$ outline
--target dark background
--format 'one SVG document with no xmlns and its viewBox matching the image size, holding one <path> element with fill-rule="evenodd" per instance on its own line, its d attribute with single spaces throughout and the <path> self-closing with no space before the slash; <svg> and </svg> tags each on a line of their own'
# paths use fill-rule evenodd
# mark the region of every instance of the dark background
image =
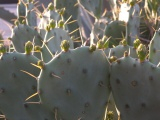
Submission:
<svg viewBox="0 0 160 120">
<path fill-rule="evenodd" d="M 0 0 L 0 4 L 5 4 L 10 3 L 8 4 L 13 3 L 17 3 L 19 1 L 17 0 Z"/>
</svg>

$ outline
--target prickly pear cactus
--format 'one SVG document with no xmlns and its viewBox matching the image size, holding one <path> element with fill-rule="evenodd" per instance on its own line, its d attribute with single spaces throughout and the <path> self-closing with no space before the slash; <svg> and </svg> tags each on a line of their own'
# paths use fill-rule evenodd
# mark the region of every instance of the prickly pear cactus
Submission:
<svg viewBox="0 0 160 120">
<path fill-rule="evenodd" d="M 40 45 L 41 47 L 42 43 L 42 39 L 40 35 L 37 31 L 37 30 L 31 27 L 24 23 L 25 24 L 19 24 L 14 26 L 12 30 L 11 38 L 11 42 L 12 41 L 17 52 L 19 52 L 23 53 L 24 51 L 24 46 L 27 41 L 32 41 L 36 44 L 34 45 Z"/>
<path fill-rule="evenodd" d="M 39 103 L 29 102 L 31 103 L 24 103 L 25 109 L 25 111 L 28 116 L 29 118 L 30 116 L 30 120 L 56 120 L 54 115 L 52 111 L 50 111 L 41 104 Z M 25 118 L 23 117 L 22 117 L 23 119 Z M 26 120 L 28 120 L 27 118 Z"/>
<path fill-rule="evenodd" d="M 64 21 L 68 21 L 67 24 L 69 32 L 70 34 L 71 32 L 74 37 L 75 35 L 75 38 L 79 38 L 80 37 L 78 29 L 79 29 L 78 22 L 77 23 L 78 13 L 78 7 L 77 0 L 54 0 L 54 4 L 55 8 L 59 10 L 64 9 L 65 9 L 64 14 L 63 12 L 63 17 Z M 79 46 L 78 44 L 77 46 Z"/>
<path fill-rule="evenodd" d="M 72 15 L 72 20 L 73 20 L 77 19 L 78 9 L 77 0 L 54 0 L 54 5 L 56 9 L 60 9 L 65 8 L 65 11 L 64 16 L 66 20 Z"/>
<path fill-rule="evenodd" d="M 54 53 L 62 51 L 61 50 L 60 45 L 63 40 L 68 40 L 70 44 L 70 48 L 73 49 L 74 47 L 73 46 L 73 42 L 70 38 L 69 34 L 64 30 L 60 28 L 55 28 L 51 30 L 50 30 L 46 33 L 44 41 L 48 46 L 49 48 L 52 52 L 52 53 L 56 54 Z"/>
<path fill-rule="evenodd" d="M 96 44 L 98 40 L 102 39 L 104 34 L 104 30 L 106 25 L 108 22 L 107 18 L 102 18 L 100 19 L 96 19 L 96 22 L 95 20 L 93 27 L 92 25 L 92 30 L 90 35 L 90 39 L 91 43 L 89 44 Z"/>
<path fill-rule="evenodd" d="M 110 79 L 112 90 L 113 96 L 117 107 L 120 112 L 120 114 L 121 120 L 144 120 L 149 119 L 147 120 L 155 119 L 155 120 L 160 118 L 160 114 L 159 116 L 158 112 L 160 109 L 159 103 L 160 99 L 158 94 L 160 82 L 159 79 L 160 69 L 150 62 L 145 59 L 146 53 L 146 48 L 141 44 L 137 51 L 140 59 L 138 60 L 133 58 L 129 56 L 127 52 L 125 52 L 125 56 L 119 59 L 111 65 L 111 74 Z"/>
<path fill-rule="evenodd" d="M 103 12 L 102 7 L 103 9 L 102 5 L 103 7 L 103 0 L 78 0 L 79 4 L 80 4 L 89 12 L 91 13 L 89 14 L 93 14 L 91 15 L 98 19 L 102 16 Z"/>
<path fill-rule="evenodd" d="M 43 43 L 41 51 L 43 59 L 43 61 L 47 63 L 48 62 L 53 58 L 53 56 L 61 51 L 61 49 L 60 45 L 63 40 L 65 40 L 69 41 L 70 47 L 72 50 L 74 47 L 73 42 L 70 37 L 68 33 L 64 30 L 60 28 L 53 28 L 55 29 L 49 30 L 47 31 L 44 39 L 44 43 Z"/>
<path fill-rule="evenodd" d="M 25 6 L 26 6 L 26 21 L 27 25 L 32 26 L 37 26 L 37 18 L 35 10 L 34 0 L 28 0 L 28 1 Z"/>
<path fill-rule="evenodd" d="M 27 117 L 26 109 L 24 105 L 25 99 L 36 92 L 37 81 L 34 78 L 23 72 L 21 71 L 26 71 L 36 76 L 38 76 L 39 72 L 39 70 L 31 65 L 31 63 L 36 64 L 36 62 L 39 60 L 32 55 L 15 52 L 12 53 L 5 53 L 0 56 L 0 71 L 1 75 L 0 80 L 0 108 L 5 115 L 6 117 L 6 119 L 19 120 L 21 119 L 28 120 L 31 118 Z"/>
<path fill-rule="evenodd" d="M 21 53 L 15 52 L 9 53 L 5 50 L 5 46 L 0 45 L 0 54 L 1 52 L 0 61 L 0 71 L 2 74 L 0 80 L 0 108 L 3 113 L 4 113 L 5 117 L 5 119 L 12 120 L 47 120 L 51 119 L 54 120 L 54 116 L 53 113 L 40 104 L 38 96 L 34 96 L 34 98 L 32 98 L 35 93 L 37 93 L 37 77 L 39 74 L 40 70 L 31 65 L 32 64 L 37 64 L 38 60 L 38 59 L 31 54 L 32 52 L 33 45 L 30 41 L 25 44 L 25 53 Z M 30 99 L 30 100 L 27 99 L 31 98 Z"/>
<path fill-rule="evenodd" d="M 98 41 L 96 45 L 97 49 L 102 49 L 108 58 L 110 51 L 109 44 L 109 40 L 110 38 L 105 37 L 107 36 L 102 36 L 104 37 Z"/>
<path fill-rule="evenodd" d="M 57 118 L 58 119 L 75 120 L 79 119 L 90 120 L 99 120 L 103 119 L 105 112 L 109 95 L 110 94 L 109 83 L 108 74 L 109 76 L 109 64 L 106 57 L 102 50 L 96 50 L 96 46 L 86 47 L 82 47 L 75 49 L 69 49 L 68 42 L 64 42 L 61 46 L 64 50 L 48 63 L 46 64 L 42 64 L 41 67 L 42 69 L 39 77 L 38 88 L 38 92 L 40 97 L 41 103 L 45 105 L 48 108 L 53 111 Z"/>
<path fill-rule="evenodd" d="M 149 49 L 149 61 L 156 65 L 160 62 L 160 40 L 159 42 L 160 36 L 160 29 L 156 31 L 151 41 L 150 40 Z"/>
<path fill-rule="evenodd" d="M 108 37 L 112 37 L 111 38 L 109 42 L 109 47 L 113 47 L 113 44 L 115 46 L 119 44 L 119 43 L 123 37 L 123 35 L 124 35 L 126 30 L 125 29 L 125 23 L 122 21 L 116 20 L 111 22 L 107 25 L 106 26 L 104 34 Z"/>
<path fill-rule="evenodd" d="M 53 4 L 54 3 L 50 3 L 49 5 L 48 3 L 48 6 L 44 12 L 45 13 L 43 13 L 39 16 L 40 18 L 39 28 L 42 29 L 46 29 L 47 26 L 50 20 L 53 19 L 57 24 L 57 21 L 59 21 L 61 16 L 60 15 L 56 9 L 55 8 Z"/>
<path fill-rule="evenodd" d="M 109 57 L 113 56 L 117 56 L 115 57 L 119 58 L 123 57 L 124 52 L 127 51 L 129 52 L 130 56 L 132 56 L 134 58 L 138 58 L 138 56 L 136 52 L 136 49 L 133 47 L 128 45 L 126 40 L 125 39 L 121 41 L 120 45 L 119 45 L 115 47 L 110 49 Z"/>
<path fill-rule="evenodd" d="M 139 5 L 133 2 L 130 2 L 129 17 L 127 22 L 126 31 L 126 39 L 128 42 L 128 44 L 132 46 L 134 41 L 137 36 L 139 36 L 140 32 L 139 33 L 140 29 L 139 31 L 140 23 L 140 9 Z"/>
<path fill-rule="evenodd" d="M 25 3 L 28 1 L 26 0 L 18 0 L 17 9 L 17 17 L 19 22 L 22 23 L 22 22 L 25 18 L 26 14 L 26 10 Z"/>
</svg>

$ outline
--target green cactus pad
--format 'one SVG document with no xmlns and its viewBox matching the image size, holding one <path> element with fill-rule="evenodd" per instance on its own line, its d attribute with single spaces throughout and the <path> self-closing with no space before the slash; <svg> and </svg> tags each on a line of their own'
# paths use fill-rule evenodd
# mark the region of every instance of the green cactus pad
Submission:
<svg viewBox="0 0 160 120">
<path fill-rule="evenodd" d="M 109 41 L 109 47 L 113 47 L 113 44 L 115 46 L 119 44 L 119 43 L 123 38 L 123 34 L 124 36 L 126 31 L 125 28 L 125 22 L 116 20 L 111 22 L 106 26 L 104 34 L 108 37 L 111 37 Z"/>
<path fill-rule="evenodd" d="M 152 63 L 157 65 L 160 61 L 160 39 L 159 41 L 160 37 L 160 30 L 156 31 L 155 32 L 155 33 L 151 41 L 150 40 L 149 49 L 149 61 L 152 62 Z"/>
<path fill-rule="evenodd" d="M 25 5 L 26 1 L 24 0 L 18 0 L 17 9 L 17 14 L 18 20 L 22 25 L 22 21 L 25 19 L 26 13 L 26 9 Z"/>
<path fill-rule="evenodd" d="M 45 65 L 45 69 L 42 69 L 39 77 L 38 88 L 39 94 L 41 101 L 41 103 L 54 112 L 58 120 L 62 119 L 69 120 L 76 120 L 80 119 L 93 120 L 102 120 L 104 116 L 110 91 L 109 82 L 109 64 L 107 58 L 102 50 L 95 50 L 92 54 L 89 50 L 89 47 L 80 47 L 76 49 L 71 49 L 66 52 L 62 52 L 55 57 L 48 63 Z"/>
<path fill-rule="evenodd" d="M 26 98 L 27 98 L 33 94 L 36 93 L 37 89 L 37 80 L 34 78 L 37 77 L 39 74 L 40 70 L 31 65 L 31 63 L 36 64 L 38 60 L 37 58 L 32 55 L 28 55 L 20 53 L 14 52 L 12 53 L 6 53 L 0 56 L 0 73 L 2 73 L 0 79 L 0 107 L 1 111 L 5 114 L 6 118 L 6 119 L 11 120 L 22 120 L 20 119 L 27 120 L 36 120 L 31 118 L 26 111 L 27 108 L 24 105 Z M 35 97 L 29 100 L 29 103 L 32 99 L 34 103 L 35 102 L 38 101 L 38 96 Z"/>
<path fill-rule="evenodd" d="M 132 46 L 133 46 L 134 41 L 136 38 L 136 37 L 140 35 L 139 29 L 140 25 L 140 8 L 138 4 L 134 2 L 131 2 L 131 7 L 129 7 L 129 12 L 127 11 L 125 12 L 128 12 L 129 16 L 128 15 L 128 20 L 126 24 L 126 39 L 129 45 Z"/>
<path fill-rule="evenodd" d="M 26 21 L 27 25 L 32 26 L 37 26 L 37 17 L 35 7 L 33 0 L 29 1 L 28 2 L 26 5 L 26 15 L 25 18 L 26 16 Z"/>
<path fill-rule="evenodd" d="M 48 5 L 52 8 L 50 9 L 45 10 L 43 14 L 40 15 L 40 19 L 39 26 L 40 29 L 46 29 L 46 27 L 49 23 L 52 19 L 53 20 L 57 23 L 57 21 L 59 21 L 61 17 L 60 16 L 60 15 L 56 9 L 55 10 L 52 2 L 51 5 Z"/>
<path fill-rule="evenodd" d="M 160 113 L 159 115 L 160 108 L 159 104 L 160 104 L 159 90 L 160 80 L 159 82 L 160 69 L 153 64 L 148 61 L 140 62 L 139 60 L 132 58 L 129 55 L 128 57 L 124 57 L 117 60 L 119 62 L 116 62 L 112 63 L 110 78 L 111 85 L 112 91 L 116 106 L 120 113 L 121 120 L 154 120 L 152 119 L 157 120 L 160 118 Z"/>
<path fill-rule="evenodd" d="M 136 50 L 136 48 L 135 50 L 132 46 L 126 45 L 119 45 L 114 48 L 111 48 L 110 51 L 109 55 L 110 54 L 109 56 L 117 56 L 115 57 L 119 58 L 123 57 L 125 51 L 127 51 L 130 55 L 131 56 L 135 58 L 139 58 L 138 57 Z"/>
<path fill-rule="evenodd" d="M 54 4 L 57 10 L 65 9 L 65 11 L 62 17 L 64 21 L 67 21 L 68 19 L 68 22 L 66 22 L 71 24 L 67 24 L 68 29 L 69 33 L 73 32 L 74 30 L 75 32 L 71 35 L 74 35 L 76 39 L 77 38 L 80 36 L 79 31 L 75 31 L 77 29 L 79 29 L 79 26 L 77 21 L 78 15 L 78 7 L 77 0 L 54 0 Z"/>
<path fill-rule="evenodd" d="M 68 32 L 60 28 L 56 28 L 54 29 L 53 29 L 47 32 L 46 33 L 44 40 L 44 45 L 43 43 L 42 52 L 43 60 L 44 62 L 48 62 L 53 58 L 53 54 L 54 56 L 55 54 L 60 52 L 61 51 L 61 47 L 60 46 L 62 41 L 64 40 L 68 40 L 71 50 L 72 49 L 74 48 L 73 43 L 73 42 L 70 38 L 69 34 L 67 33 Z"/>
<path fill-rule="evenodd" d="M 90 12 L 90 14 L 93 14 L 91 15 L 98 19 L 102 16 L 103 12 L 103 8 L 102 10 L 103 6 L 102 8 L 103 4 L 103 0 L 86 0 L 88 1 L 84 0 L 78 0 L 79 4 L 81 4 L 86 10 Z"/>
<path fill-rule="evenodd" d="M 92 43 L 96 44 L 99 40 L 103 38 L 106 25 L 110 22 L 108 18 L 107 17 L 103 17 L 97 20 L 98 19 L 96 19 L 91 29 L 90 40 L 91 41 L 90 44 L 94 44 Z"/>
<path fill-rule="evenodd" d="M 24 47 L 26 42 L 30 41 L 34 41 L 35 46 L 36 45 L 40 45 L 41 47 L 42 43 L 42 39 L 40 35 L 37 30 L 38 29 L 35 29 L 25 24 L 19 24 L 18 26 L 14 26 L 13 30 L 12 28 L 11 40 L 13 43 L 14 47 L 18 53 L 19 52 L 24 53 L 25 51 Z"/>
</svg>

